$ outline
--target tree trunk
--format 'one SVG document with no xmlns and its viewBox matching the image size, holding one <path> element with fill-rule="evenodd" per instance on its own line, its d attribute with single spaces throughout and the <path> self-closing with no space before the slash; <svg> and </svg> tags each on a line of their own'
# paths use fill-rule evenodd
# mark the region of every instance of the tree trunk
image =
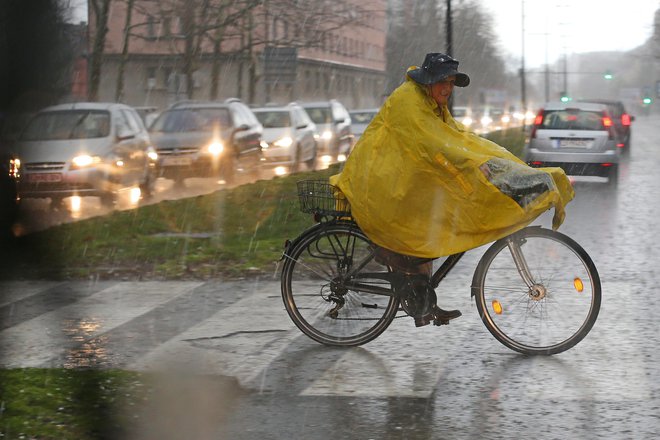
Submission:
<svg viewBox="0 0 660 440">
<path fill-rule="evenodd" d="M 88 99 L 91 101 L 98 101 L 104 51 L 105 41 L 108 30 L 107 26 L 110 4 L 111 0 L 91 0 L 90 2 L 95 18 L 95 30 L 92 42 L 92 52 L 90 56 L 89 75 L 89 80 Z"/>
<path fill-rule="evenodd" d="M 253 34 L 254 27 L 253 24 L 253 15 L 251 10 L 248 14 L 248 84 L 248 103 L 252 104 L 255 102 L 256 88 L 257 77 L 256 74 L 256 57 L 254 53 Z"/>
<path fill-rule="evenodd" d="M 120 103 L 123 99 L 124 77 L 125 66 L 128 58 L 130 33 L 133 7 L 135 0 L 127 0 L 127 8 L 122 51 L 120 62 L 118 69 L 118 74 L 116 88 L 115 101 Z"/>
</svg>

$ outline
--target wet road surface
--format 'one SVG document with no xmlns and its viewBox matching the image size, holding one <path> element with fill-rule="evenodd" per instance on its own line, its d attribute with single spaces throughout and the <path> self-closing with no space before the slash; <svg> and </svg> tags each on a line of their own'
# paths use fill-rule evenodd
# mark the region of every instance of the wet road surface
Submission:
<svg viewBox="0 0 660 440">
<path fill-rule="evenodd" d="M 320 346 L 300 333 L 289 319 L 282 304 L 277 276 L 248 281 L 179 282 L 51 282 L 17 281 L 0 283 L 0 361 L 4 367 L 32 366 L 107 367 L 169 372 L 161 396 L 144 409 L 159 416 L 136 428 L 134 438 L 321 439 L 500 439 L 523 438 L 550 439 L 648 439 L 660 437 L 660 347 L 657 331 L 660 318 L 660 299 L 654 292 L 660 249 L 655 238 L 660 235 L 658 197 L 660 189 L 660 153 L 657 129 L 660 118 L 640 118 L 635 122 L 631 158 L 624 165 L 617 189 L 589 179 L 576 182 L 576 199 L 568 205 L 567 220 L 560 230 L 577 240 L 591 255 L 602 276 L 603 300 L 599 318 L 590 334 L 573 349 L 552 357 L 524 357 L 500 345 L 482 325 L 468 290 L 473 271 L 484 247 L 468 253 L 437 291 L 442 305 L 463 310 L 463 316 L 448 326 L 415 328 L 411 319 L 398 319 L 376 340 L 359 348 L 337 349 Z M 537 222 L 549 227 L 551 213 Z"/>
</svg>

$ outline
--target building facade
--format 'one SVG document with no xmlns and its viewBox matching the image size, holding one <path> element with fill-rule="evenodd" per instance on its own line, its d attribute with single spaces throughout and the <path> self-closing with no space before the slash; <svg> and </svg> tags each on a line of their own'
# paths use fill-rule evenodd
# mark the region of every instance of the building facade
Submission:
<svg viewBox="0 0 660 440">
<path fill-rule="evenodd" d="M 151 106 L 163 109 L 174 102 L 185 99 L 209 100 L 236 97 L 250 104 L 260 105 L 272 102 L 307 101 L 338 99 L 350 109 L 380 106 L 385 87 L 386 0 L 315 0 L 306 2 L 294 0 L 278 0 L 262 1 L 248 11 L 222 9 L 223 0 L 206 2 L 177 0 L 163 1 L 135 0 L 129 15 L 126 1 L 112 0 L 110 6 L 98 99 L 102 101 L 119 101 L 135 106 Z M 90 6 L 89 29 L 91 52 L 96 21 Z M 205 3 L 210 9 L 199 10 Z"/>
</svg>

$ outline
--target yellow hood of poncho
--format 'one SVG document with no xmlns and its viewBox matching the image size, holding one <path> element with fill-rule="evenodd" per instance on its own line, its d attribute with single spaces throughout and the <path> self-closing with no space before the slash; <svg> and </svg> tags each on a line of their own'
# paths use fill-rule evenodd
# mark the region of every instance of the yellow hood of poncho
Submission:
<svg viewBox="0 0 660 440">
<path fill-rule="evenodd" d="M 554 207 L 553 228 L 558 228 L 565 216 L 564 206 L 575 196 L 572 187 L 564 172 L 559 168 L 533 169 L 503 148 L 466 130 L 464 126 L 453 119 L 446 107 L 439 108 L 423 87 L 409 79 L 393 92 L 357 143 L 340 174 L 331 178 L 331 183 L 339 187 L 351 203 L 352 215 L 360 227 L 376 244 L 396 252 L 420 257 L 433 258 L 457 253 L 488 243 L 517 231 L 530 223 L 543 212 Z M 548 180 L 550 188 L 522 206 L 495 186 L 479 168 L 487 163 L 494 172 L 492 180 L 508 182 L 521 176 Z"/>
</svg>

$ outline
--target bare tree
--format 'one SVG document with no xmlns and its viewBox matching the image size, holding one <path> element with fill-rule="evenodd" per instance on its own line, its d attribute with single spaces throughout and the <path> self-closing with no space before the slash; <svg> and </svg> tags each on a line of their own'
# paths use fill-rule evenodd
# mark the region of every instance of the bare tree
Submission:
<svg viewBox="0 0 660 440">
<path fill-rule="evenodd" d="M 97 101 L 98 99 L 104 53 L 106 38 L 108 30 L 109 9 L 112 0 L 89 0 L 89 3 L 94 21 L 94 33 L 92 36 L 92 48 L 89 60 L 89 78 L 88 99 L 91 101 Z"/>
<path fill-rule="evenodd" d="M 132 17 L 135 0 L 126 0 L 126 14 L 125 23 L 122 41 L 122 49 L 118 71 L 115 95 L 115 101 L 121 102 L 123 98 L 124 78 L 124 73 L 129 51 L 129 44 L 131 36 L 132 23 Z"/>
</svg>

